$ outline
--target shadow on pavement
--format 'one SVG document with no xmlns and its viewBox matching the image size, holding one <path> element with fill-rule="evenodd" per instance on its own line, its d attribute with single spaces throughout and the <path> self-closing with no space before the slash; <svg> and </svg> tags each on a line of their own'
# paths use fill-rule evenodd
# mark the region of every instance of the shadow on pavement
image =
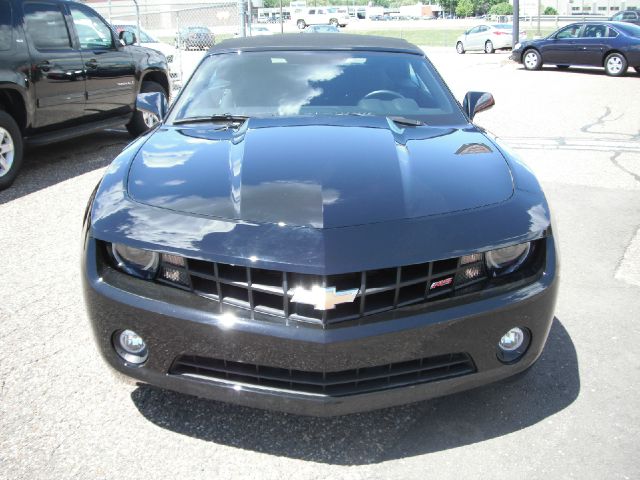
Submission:
<svg viewBox="0 0 640 480">
<path fill-rule="evenodd" d="M 29 147 L 25 150 L 22 167 L 14 184 L 9 188 L 0 192 L 0 204 L 6 203 L 94 170 L 107 166 L 124 147 L 131 141 L 131 137 L 126 131 L 112 130 L 106 130 L 89 135 L 45 146 Z"/>
<path fill-rule="evenodd" d="M 578 397 L 580 386 L 577 355 L 569 334 L 555 318 L 546 347 L 538 362 L 524 375 L 464 393 L 406 406 L 333 418 L 315 418 L 264 411 L 206 400 L 141 384 L 131 395 L 134 404 L 147 419 L 162 428 L 210 442 L 268 454 L 330 464 L 349 465 L 369 464 L 454 448 L 509 434 L 532 425 L 564 409 Z"/>
</svg>

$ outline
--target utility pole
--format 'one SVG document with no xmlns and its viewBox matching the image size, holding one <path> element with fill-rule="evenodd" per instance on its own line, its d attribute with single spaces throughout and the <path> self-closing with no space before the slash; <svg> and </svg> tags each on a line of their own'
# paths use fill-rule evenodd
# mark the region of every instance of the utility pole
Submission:
<svg viewBox="0 0 640 480">
<path fill-rule="evenodd" d="M 246 37 L 245 6 L 245 0 L 238 0 L 238 6 L 237 4 L 239 23 L 239 33 L 241 37 Z"/>
<path fill-rule="evenodd" d="M 513 5 L 513 20 L 512 24 L 513 26 L 512 35 L 512 40 L 513 44 L 512 47 L 519 42 L 519 0 L 514 0 Z"/>
</svg>

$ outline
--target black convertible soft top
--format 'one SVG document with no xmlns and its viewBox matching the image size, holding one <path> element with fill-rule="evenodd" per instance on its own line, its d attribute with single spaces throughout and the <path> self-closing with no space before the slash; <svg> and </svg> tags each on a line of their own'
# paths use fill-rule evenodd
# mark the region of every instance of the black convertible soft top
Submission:
<svg viewBox="0 0 640 480">
<path fill-rule="evenodd" d="M 228 39 L 221 42 L 212 47 L 209 52 L 216 53 L 225 51 L 278 50 L 359 50 L 382 51 L 403 52 L 423 55 L 424 53 L 421 49 L 403 39 L 378 36 L 336 33 L 317 33 L 311 34 L 292 33 Z"/>
</svg>

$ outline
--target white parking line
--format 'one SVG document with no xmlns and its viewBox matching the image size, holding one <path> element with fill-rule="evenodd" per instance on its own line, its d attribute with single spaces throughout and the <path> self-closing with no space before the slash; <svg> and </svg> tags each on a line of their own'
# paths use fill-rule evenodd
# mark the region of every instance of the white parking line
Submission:
<svg viewBox="0 0 640 480">
<path fill-rule="evenodd" d="M 615 278 L 640 287 L 640 227 L 636 232 L 636 234 L 626 250 L 624 256 L 617 269 L 615 274 Z"/>
</svg>

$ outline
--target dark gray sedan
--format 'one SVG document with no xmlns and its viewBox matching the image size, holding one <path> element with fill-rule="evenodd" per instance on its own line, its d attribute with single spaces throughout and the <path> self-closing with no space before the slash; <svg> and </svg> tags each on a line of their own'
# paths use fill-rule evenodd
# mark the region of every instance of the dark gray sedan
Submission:
<svg viewBox="0 0 640 480">
<path fill-rule="evenodd" d="M 543 64 L 555 65 L 561 69 L 565 69 L 572 65 L 603 67 L 608 75 L 615 76 L 623 76 L 630 66 L 640 73 L 640 27 L 630 23 L 614 22 L 587 22 L 585 23 L 575 23 L 564 27 L 543 39 L 522 42 L 515 45 L 511 57 L 515 61 L 522 63 L 526 70 L 539 70 Z"/>
</svg>

